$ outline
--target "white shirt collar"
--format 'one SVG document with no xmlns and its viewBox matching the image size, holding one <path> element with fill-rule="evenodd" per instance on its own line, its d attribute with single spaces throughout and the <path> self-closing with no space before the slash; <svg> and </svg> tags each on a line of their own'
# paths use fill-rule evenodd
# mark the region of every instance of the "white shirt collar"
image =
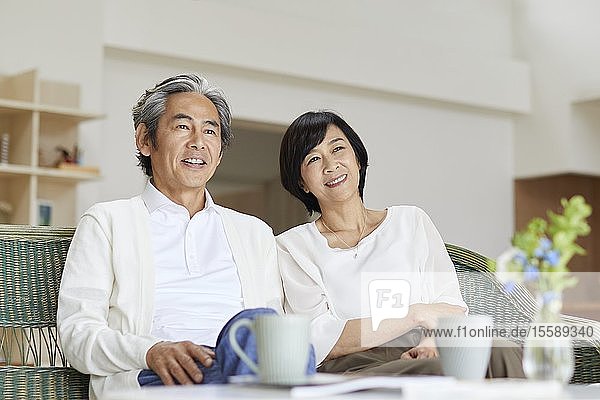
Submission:
<svg viewBox="0 0 600 400">
<path fill-rule="evenodd" d="M 142 191 L 141 197 L 145 204 L 150 214 L 159 209 L 166 206 L 173 206 L 184 207 L 174 202 L 161 192 L 151 183 L 151 179 L 148 179 L 145 187 L 143 193 Z M 202 211 L 212 209 L 214 209 L 215 204 L 210 194 L 206 188 L 205 190 L 205 205 Z"/>
</svg>

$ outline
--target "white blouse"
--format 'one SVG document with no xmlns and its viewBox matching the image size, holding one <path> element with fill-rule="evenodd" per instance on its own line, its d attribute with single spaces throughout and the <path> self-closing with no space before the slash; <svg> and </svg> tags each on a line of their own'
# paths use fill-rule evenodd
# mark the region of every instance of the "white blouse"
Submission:
<svg viewBox="0 0 600 400">
<path fill-rule="evenodd" d="M 454 267 L 445 248 L 443 240 L 428 215 L 416 206 L 394 206 L 388 208 L 384 220 L 376 229 L 360 241 L 357 248 L 346 249 L 330 248 L 325 237 L 319 232 L 314 222 L 301 225 L 284 232 L 276 238 L 278 245 L 278 259 L 285 292 L 285 312 L 303 314 L 312 318 L 311 337 L 319 364 L 329 353 L 339 338 L 347 320 L 371 317 L 369 305 L 368 284 L 372 279 L 404 279 L 410 283 L 409 304 L 442 302 L 467 307 L 462 298 Z"/>
</svg>

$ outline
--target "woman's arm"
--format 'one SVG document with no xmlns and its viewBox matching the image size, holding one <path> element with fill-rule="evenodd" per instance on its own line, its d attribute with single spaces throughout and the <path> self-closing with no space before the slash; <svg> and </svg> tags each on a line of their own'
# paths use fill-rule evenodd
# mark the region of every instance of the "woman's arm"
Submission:
<svg viewBox="0 0 600 400">
<path fill-rule="evenodd" d="M 467 306 L 462 297 L 459 284 L 454 265 L 450 258 L 445 246 L 443 239 L 429 216 L 423 210 L 419 209 L 419 226 L 416 241 L 423 243 L 423 248 L 425 252 L 422 268 L 424 279 L 423 290 L 427 295 L 428 301 L 432 302 L 443 302 L 458 305 L 468 310 Z"/>
<path fill-rule="evenodd" d="M 278 262 L 284 290 L 284 309 L 285 313 L 305 315 L 311 319 L 311 342 L 315 349 L 316 361 L 319 365 L 325 358 L 335 344 L 342 332 L 346 322 L 336 317 L 330 309 L 328 300 L 322 287 L 305 272 L 282 244 L 278 238 Z"/>
<path fill-rule="evenodd" d="M 448 315 L 464 313 L 465 309 L 461 307 L 444 303 L 424 304 L 417 303 L 410 306 L 408 314 L 405 318 L 383 320 L 376 331 L 372 331 L 371 318 L 356 319 L 347 321 L 341 334 L 336 343 L 326 357 L 325 360 L 335 359 L 339 357 L 382 345 L 406 333 L 415 328 L 420 327 L 430 329 L 435 327 L 437 318 Z"/>
</svg>

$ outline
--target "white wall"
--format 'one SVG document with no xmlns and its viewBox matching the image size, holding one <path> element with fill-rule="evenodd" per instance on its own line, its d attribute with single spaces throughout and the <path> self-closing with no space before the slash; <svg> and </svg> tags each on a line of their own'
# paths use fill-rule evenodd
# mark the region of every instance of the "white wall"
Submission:
<svg viewBox="0 0 600 400">
<path fill-rule="evenodd" d="M 600 175 L 600 123 L 597 116 L 600 112 L 600 2 L 593 0 L 515 0 L 514 22 L 516 55 L 531 65 L 532 73 L 532 114 L 518 116 L 516 125 L 515 157 L 516 161 L 515 170 L 517 176 L 522 177 L 571 172 Z M 583 104 L 575 101 L 582 98 L 597 99 Z"/>
<path fill-rule="evenodd" d="M 511 6 L 508 0 L 491 0 L 484 3 L 477 0 L 444 1 L 390 0 L 377 2 L 377 6 L 366 0 L 306 1 L 296 4 L 274 0 L 247 1 L 175 0 L 168 2 L 157 0 L 106 0 L 105 43 L 112 47 L 192 59 L 205 62 L 362 88 L 443 100 L 510 111 L 529 111 L 528 69 L 526 65 L 511 58 Z"/>
<path fill-rule="evenodd" d="M 512 115 L 503 111 L 526 111 L 529 107 L 527 66 L 511 59 L 511 7 L 507 1 L 459 1 L 449 5 L 443 2 L 381 2 L 381 8 L 372 9 L 364 2 L 329 2 L 324 6 L 315 1 L 303 3 L 311 7 L 285 6 L 276 1 L 240 2 L 194 1 L 156 2 L 130 2 L 107 1 L 105 24 L 106 57 L 105 62 L 107 133 L 106 145 L 119 149 L 110 153 L 119 160 L 102 166 L 106 179 L 102 184 L 101 195 L 105 199 L 130 195 L 139 191 L 141 173 L 121 167 L 132 164 L 133 144 L 129 109 L 142 90 L 164 77 L 184 71 L 201 72 L 224 89 L 231 101 L 236 118 L 285 124 L 307 109 L 328 108 L 339 110 L 364 139 L 371 156 L 366 199 L 369 206 L 379 208 L 392 204 L 418 204 L 429 212 L 446 240 L 494 255 L 505 249 L 512 230 Z M 177 9 L 181 18 L 158 20 L 168 14 L 170 9 Z M 325 13 L 318 16 L 314 10 L 320 5 Z M 133 12 L 143 12 L 138 18 L 132 18 Z M 372 17 L 364 18 L 366 8 Z M 389 80 L 390 88 L 381 87 Z"/>
<path fill-rule="evenodd" d="M 57 1 L 47 2 L 0 0 L 0 73 L 10 73 L 37 66 L 45 78 L 72 81 L 82 86 L 84 108 L 106 113 L 106 121 L 82 125 L 82 141 L 87 162 L 100 165 L 104 178 L 101 182 L 81 185 L 78 208 L 80 212 L 92 203 L 138 193 L 143 179 L 135 164 L 132 127 L 128 110 L 142 90 L 168 75 L 190 69 L 205 74 L 226 90 L 237 118 L 286 124 L 308 108 L 337 108 L 363 137 L 372 157 L 366 196 L 369 207 L 406 203 L 419 204 L 431 214 L 445 239 L 494 256 L 505 247 L 512 230 L 512 158 L 513 113 L 527 113 L 530 107 L 528 65 L 512 57 L 512 2 L 508 0 L 414 0 L 370 2 L 366 0 L 283 2 L 272 0 L 239 1 L 198 0 Z"/>
</svg>

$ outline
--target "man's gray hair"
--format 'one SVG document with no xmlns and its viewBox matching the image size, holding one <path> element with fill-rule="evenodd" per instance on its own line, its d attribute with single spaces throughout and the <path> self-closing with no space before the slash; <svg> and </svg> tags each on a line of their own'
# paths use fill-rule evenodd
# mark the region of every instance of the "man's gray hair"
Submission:
<svg viewBox="0 0 600 400">
<path fill-rule="evenodd" d="M 168 78 L 157 84 L 154 88 L 146 90 L 144 94 L 139 98 L 132 111 L 134 126 L 136 130 L 141 123 L 145 124 L 152 147 L 157 148 L 157 132 L 159 118 L 165 113 L 167 99 L 172 94 L 184 92 L 190 92 L 202 94 L 210 100 L 217 109 L 221 131 L 222 152 L 228 147 L 233 138 L 233 134 L 231 130 L 231 112 L 228 104 L 221 89 L 210 85 L 206 78 L 193 74 L 182 74 Z M 144 155 L 138 150 L 136 155 L 138 159 L 138 164 L 147 176 L 152 176 L 152 169 L 150 157 Z"/>
</svg>

